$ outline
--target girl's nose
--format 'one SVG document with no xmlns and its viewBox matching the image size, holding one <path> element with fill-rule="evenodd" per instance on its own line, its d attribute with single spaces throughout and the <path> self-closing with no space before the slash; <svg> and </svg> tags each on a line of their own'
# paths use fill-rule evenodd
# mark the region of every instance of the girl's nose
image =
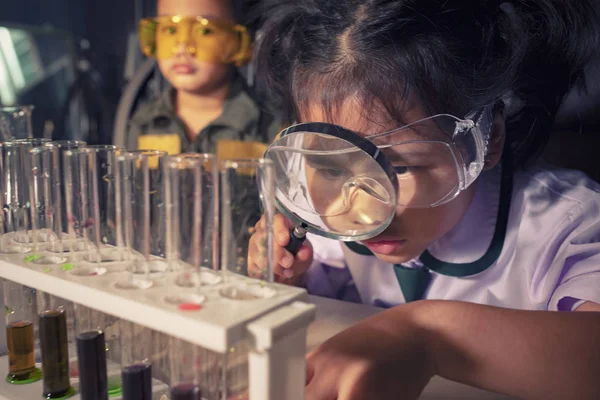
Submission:
<svg viewBox="0 0 600 400">
<path fill-rule="evenodd" d="M 390 213 L 390 205 L 388 204 L 382 203 L 377 200 L 365 195 L 359 195 L 354 197 L 354 201 L 352 203 L 348 217 L 353 224 L 365 227 L 373 226 L 374 228 L 385 223 L 389 219 Z"/>
</svg>

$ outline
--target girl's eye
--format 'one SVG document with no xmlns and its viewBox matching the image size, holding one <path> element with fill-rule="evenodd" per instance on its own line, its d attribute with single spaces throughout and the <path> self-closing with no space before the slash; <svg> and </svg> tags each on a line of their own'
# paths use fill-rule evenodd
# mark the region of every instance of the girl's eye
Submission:
<svg viewBox="0 0 600 400">
<path fill-rule="evenodd" d="M 414 167 L 402 166 L 395 166 L 394 169 L 397 175 L 403 175 L 409 172 L 411 168 L 415 168 Z"/>
<path fill-rule="evenodd" d="M 341 176 L 344 172 L 342 169 L 328 168 L 322 168 L 324 169 L 319 169 L 319 173 L 326 176 L 333 178 L 336 178 Z"/>
</svg>

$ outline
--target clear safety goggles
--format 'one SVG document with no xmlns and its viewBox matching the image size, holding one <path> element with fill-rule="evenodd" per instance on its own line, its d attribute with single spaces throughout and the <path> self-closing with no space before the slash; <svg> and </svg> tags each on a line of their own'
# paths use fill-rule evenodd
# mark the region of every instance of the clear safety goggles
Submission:
<svg viewBox="0 0 600 400">
<path fill-rule="evenodd" d="M 284 130 L 266 151 L 265 157 L 274 161 L 276 196 L 279 209 L 296 223 L 304 226 L 311 232 L 341 240 L 365 240 L 382 232 L 389 224 L 399 208 L 422 208 L 435 207 L 451 201 L 472 184 L 482 171 L 493 120 L 493 105 L 471 112 L 463 119 L 450 115 L 442 114 L 423 119 L 391 131 L 365 137 L 336 125 L 324 123 L 307 123 L 292 126 Z"/>
<path fill-rule="evenodd" d="M 142 51 L 146 56 L 161 59 L 170 59 L 183 49 L 199 61 L 208 62 L 215 62 L 240 66 L 248 62 L 251 56 L 251 39 L 247 29 L 243 26 L 222 21 L 200 17 L 178 16 L 162 16 L 158 17 L 142 19 L 139 24 L 139 40 Z"/>
</svg>

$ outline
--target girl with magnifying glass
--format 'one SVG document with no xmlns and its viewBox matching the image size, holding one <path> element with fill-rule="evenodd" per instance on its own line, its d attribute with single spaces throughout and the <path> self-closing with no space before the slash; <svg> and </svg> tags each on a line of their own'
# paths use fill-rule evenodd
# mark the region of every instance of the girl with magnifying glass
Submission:
<svg viewBox="0 0 600 400">
<path fill-rule="evenodd" d="M 297 124 L 283 131 L 265 154 L 275 165 L 277 203 L 281 213 L 275 220 L 276 257 L 278 281 L 304 286 L 315 294 L 390 308 L 330 339 L 308 356 L 307 399 L 416 399 L 433 374 L 524 399 L 600 399 L 600 353 L 595 344 L 600 336 L 600 186 L 578 172 L 545 167 L 533 162 L 549 135 L 559 104 L 597 47 L 596 16 L 589 1 L 537 0 L 533 1 L 395 0 L 311 0 L 301 1 L 264 1 L 260 39 L 256 46 L 257 71 L 272 97 Z M 250 244 L 249 269 L 260 268 L 261 222 Z M 295 227 L 308 231 L 309 240 L 290 253 L 290 230 Z"/>
</svg>

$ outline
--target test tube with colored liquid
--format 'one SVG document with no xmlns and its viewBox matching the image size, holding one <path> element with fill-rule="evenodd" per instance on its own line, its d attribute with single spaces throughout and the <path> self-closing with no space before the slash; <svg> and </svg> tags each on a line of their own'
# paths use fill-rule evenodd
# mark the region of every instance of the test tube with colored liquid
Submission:
<svg viewBox="0 0 600 400">
<path fill-rule="evenodd" d="M 195 345 L 177 338 L 171 337 L 169 342 L 170 354 L 170 375 L 171 381 L 170 390 L 171 400 L 202 400 L 201 379 L 201 366 L 199 361 L 202 349 Z"/>
<path fill-rule="evenodd" d="M 66 301 L 46 293 L 37 291 L 37 297 L 40 345 L 42 361 L 43 389 L 42 395 L 48 399 L 60 399 L 70 397 L 76 393 L 70 383 L 69 368 L 69 362 L 67 318 L 67 313 L 68 305 Z"/>
<path fill-rule="evenodd" d="M 79 387 L 80 396 L 82 400 L 108 400 L 108 380 L 106 354 L 106 343 L 104 330 L 105 320 L 104 315 L 98 311 L 76 304 L 75 307 L 75 325 L 77 348 Z"/>
<path fill-rule="evenodd" d="M 152 343 L 153 337 L 152 333 L 149 329 L 127 321 L 121 321 L 121 373 L 123 400 L 152 400 L 152 367 L 151 363 L 152 355 Z"/>
<path fill-rule="evenodd" d="M 5 308 L 6 310 L 6 333 L 8 352 L 9 371 L 6 379 L 8 383 L 15 384 L 25 384 L 35 382 L 41 379 L 41 371 L 35 366 L 35 356 L 34 323 L 36 316 L 35 290 L 13 282 L 4 280 L 2 283 L 3 287 Z"/>
<path fill-rule="evenodd" d="M 95 345 L 90 342 L 86 345 L 89 352 L 95 351 L 99 352 L 98 347 L 91 348 L 94 346 L 100 346 L 100 342 L 104 342 L 104 352 L 99 353 L 97 363 L 94 371 L 83 371 L 86 367 L 79 359 L 79 373 L 81 385 L 83 380 L 90 381 L 94 380 L 93 376 L 96 376 L 99 381 L 105 380 L 105 385 L 100 382 L 98 385 L 106 388 L 109 397 L 121 396 L 122 392 L 120 348 L 121 337 L 120 333 L 122 321 L 115 317 L 75 303 L 75 317 L 76 333 L 78 344 L 78 352 L 80 346 L 85 345 L 80 342 L 83 340 L 95 341 Z M 103 335 L 94 335 L 93 332 L 101 332 Z M 93 358 L 93 355 L 89 355 L 85 358 Z M 81 376 L 87 373 L 92 376 Z"/>
</svg>

